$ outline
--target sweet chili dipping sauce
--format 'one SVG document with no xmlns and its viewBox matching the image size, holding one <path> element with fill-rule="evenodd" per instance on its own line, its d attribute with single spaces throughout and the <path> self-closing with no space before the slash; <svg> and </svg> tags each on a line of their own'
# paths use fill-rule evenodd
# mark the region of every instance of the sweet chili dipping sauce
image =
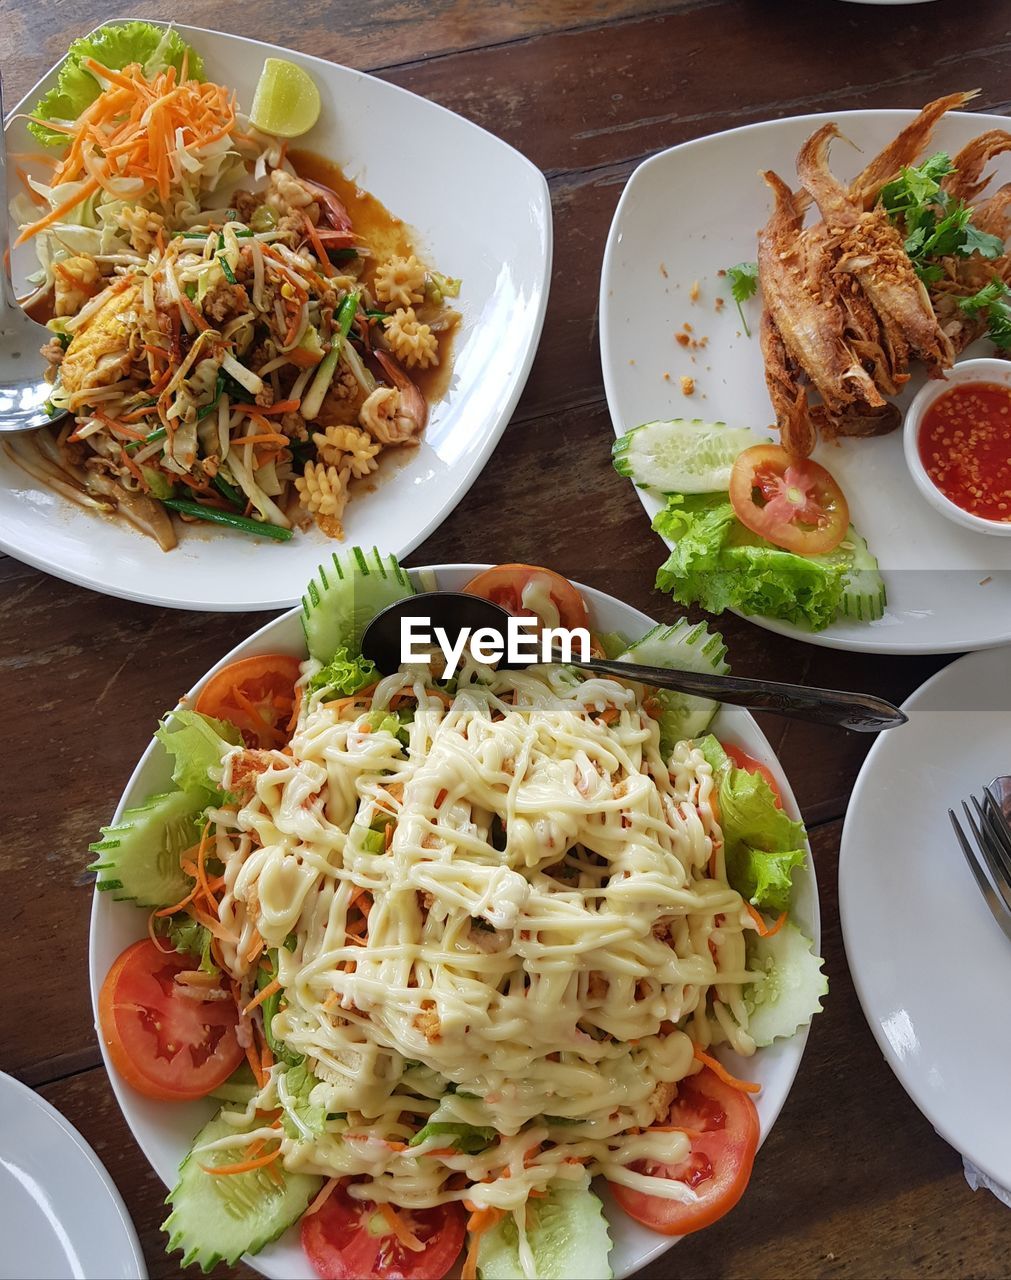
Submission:
<svg viewBox="0 0 1011 1280">
<path fill-rule="evenodd" d="M 935 400 L 925 415 L 918 434 L 919 455 L 928 476 L 945 497 L 973 516 L 996 521 L 1011 521 L 1011 387 L 996 383 L 958 383 Z"/>
</svg>

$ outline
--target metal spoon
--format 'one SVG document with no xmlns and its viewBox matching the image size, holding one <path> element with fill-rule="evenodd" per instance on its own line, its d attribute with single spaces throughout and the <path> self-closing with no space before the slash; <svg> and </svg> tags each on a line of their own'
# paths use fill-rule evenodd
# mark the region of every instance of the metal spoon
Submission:
<svg viewBox="0 0 1011 1280">
<path fill-rule="evenodd" d="M 2 79 L 0 82 L 0 198 L 4 202 L 0 214 L 0 433 L 12 433 L 34 429 L 59 420 L 64 414 L 50 415 L 44 406 L 52 392 L 52 384 L 44 377 L 46 366 L 39 349 L 54 337 L 49 330 L 28 317 L 17 302 L 7 265 L 9 247 L 9 200 L 6 177 L 6 148 L 3 127 Z"/>
<path fill-rule="evenodd" d="M 906 723 L 907 716 L 890 702 L 868 695 L 770 681 L 668 669 L 597 659 L 567 663 L 583 671 L 635 680 L 641 683 L 750 708 L 871 733 Z M 469 594 L 439 591 L 419 594 L 392 604 L 372 618 L 362 637 L 362 653 L 384 672 L 396 671 L 401 663 L 402 642 L 401 620 L 406 617 L 423 617 L 433 631 L 440 626 L 450 640 L 455 640 L 462 630 L 489 627 L 504 634 L 510 613 L 492 602 Z M 499 669 L 544 665 L 537 662 L 509 663 L 499 662 Z"/>
</svg>

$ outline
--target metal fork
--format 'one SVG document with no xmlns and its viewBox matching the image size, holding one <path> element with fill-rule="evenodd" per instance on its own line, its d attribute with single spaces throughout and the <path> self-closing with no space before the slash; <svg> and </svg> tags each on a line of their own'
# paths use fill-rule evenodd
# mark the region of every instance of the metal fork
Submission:
<svg viewBox="0 0 1011 1280">
<path fill-rule="evenodd" d="M 1011 940 L 1011 777 L 1001 775 L 985 787 L 982 802 L 971 794 L 972 810 L 964 800 L 962 807 L 974 844 L 968 839 L 953 809 L 948 811 L 959 845 L 980 890 L 994 918 L 1007 937 Z"/>
</svg>

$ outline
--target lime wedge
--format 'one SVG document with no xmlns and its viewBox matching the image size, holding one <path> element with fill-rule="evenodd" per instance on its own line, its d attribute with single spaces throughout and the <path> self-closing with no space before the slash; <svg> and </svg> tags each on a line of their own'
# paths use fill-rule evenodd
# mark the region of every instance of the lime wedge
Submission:
<svg viewBox="0 0 1011 1280">
<path fill-rule="evenodd" d="M 315 125 L 320 113 L 320 97 L 318 89 L 312 77 L 300 67 L 285 59 L 267 58 L 256 88 L 249 119 L 253 127 L 262 132 L 284 138 L 294 138 L 307 132 Z"/>
</svg>

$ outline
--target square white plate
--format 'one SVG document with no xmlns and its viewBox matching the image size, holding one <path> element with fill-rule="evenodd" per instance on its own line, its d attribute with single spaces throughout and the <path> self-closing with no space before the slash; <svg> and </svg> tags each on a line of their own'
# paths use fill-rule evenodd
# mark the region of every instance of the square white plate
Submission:
<svg viewBox="0 0 1011 1280">
<path fill-rule="evenodd" d="M 802 143 L 822 124 L 834 119 L 854 146 L 838 141 L 830 154 L 833 171 L 847 181 L 914 116 L 913 110 L 873 110 L 803 116 L 759 123 L 685 143 L 652 157 L 633 172 L 612 221 L 603 263 L 600 298 L 602 367 L 609 408 L 617 435 L 654 418 L 702 417 L 756 430 L 756 439 L 768 438 L 773 416 L 766 389 L 758 335 L 760 299 L 743 304 L 752 336 L 746 335 L 721 270 L 756 256 L 758 229 L 767 221 L 770 198 L 758 170 L 771 168 L 796 187 L 795 157 Z M 884 437 L 820 443 L 814 456 L 835 475 L 847 496 L 853 522 L 878 560 L 889 592 L 887 613 L 876 623 L 840 620 L 818 633 L 764 617 L 750 619 L 771 630 L 819 645 L 866 652 L 939 653 L 1011 643 L 1011 540 L 959 528 L 935 510 L 917 490 L 904 460 L 901 429 Z M 1000 116 L 952 113 L 942 119 L 924 153 L 955 152 L 985 130 L 1008 127 Z M 994 160 L 992 190 L 1011 177 L 1011 155 Z M 898 403 L 903 410 L 926 377 L 916 366 Z M 694 351 L 674 339 L 686 322 L 706 345 Z M 650 518 L 663 508 L 662 501 L 640 489 L 638 494 Z M 694 377 L 695 395 L 683 396 L 678 377 Z M 983 341 L 963 353 L 964 358 L 993 352 Z M 689 298 L 695 280 L 701 289 L 695 305 Z M 656 543 L 657 565 L 663 560 L 663 545 Z"/>
<path fill-rule="evenodd" d="M 471 485 L 501 436 L 526 382 L 543 322 L 550 277 L 552 230 L 550 199 L 545 178 L 531 162 L 496 137 L 438 105 L 371 76 L 308 55 L 217 32 L 178 25 L 178 32 L 204 57 L 207 75 L 233 88 L 247 111 L 265 58 L 279 55 L 305 68 L 319 87 L 323 107 L 317 125 L 295 143 L 333 160 L 414 230 L 418 251 L 438 269 L 463 281 L 459 305 L 464 319 L 454 341 L 452 379 L 444 399 L 435 405 L 419 448 L 390 452 L 379 472 L 376 492 L 358 492 L 347 509 L 345 545 L 379 545 L 385 551 L 404 556 L 441 523 Z M 154 541 L 117 522 L 84 511 L 42 487 L 0 452 L 0 549 L 62 578 L 113 595 L 173 607 L 214 610 L 276 609 L 295 603 L 295 587 L 309 579 L 320 560 L 341 545 L 313 529 L 282 545 L 221 529 L 187 526 L 176 549 L 164 554 Z M 7 126 L 8 148 L 15 153 L 39 150 L 22 119 Z M 29 111 L 55 80 L 55 67 L 11 113 Z M 30 244 L 14 260 L 19 279 L 36 265 Z"/>
</svg>

